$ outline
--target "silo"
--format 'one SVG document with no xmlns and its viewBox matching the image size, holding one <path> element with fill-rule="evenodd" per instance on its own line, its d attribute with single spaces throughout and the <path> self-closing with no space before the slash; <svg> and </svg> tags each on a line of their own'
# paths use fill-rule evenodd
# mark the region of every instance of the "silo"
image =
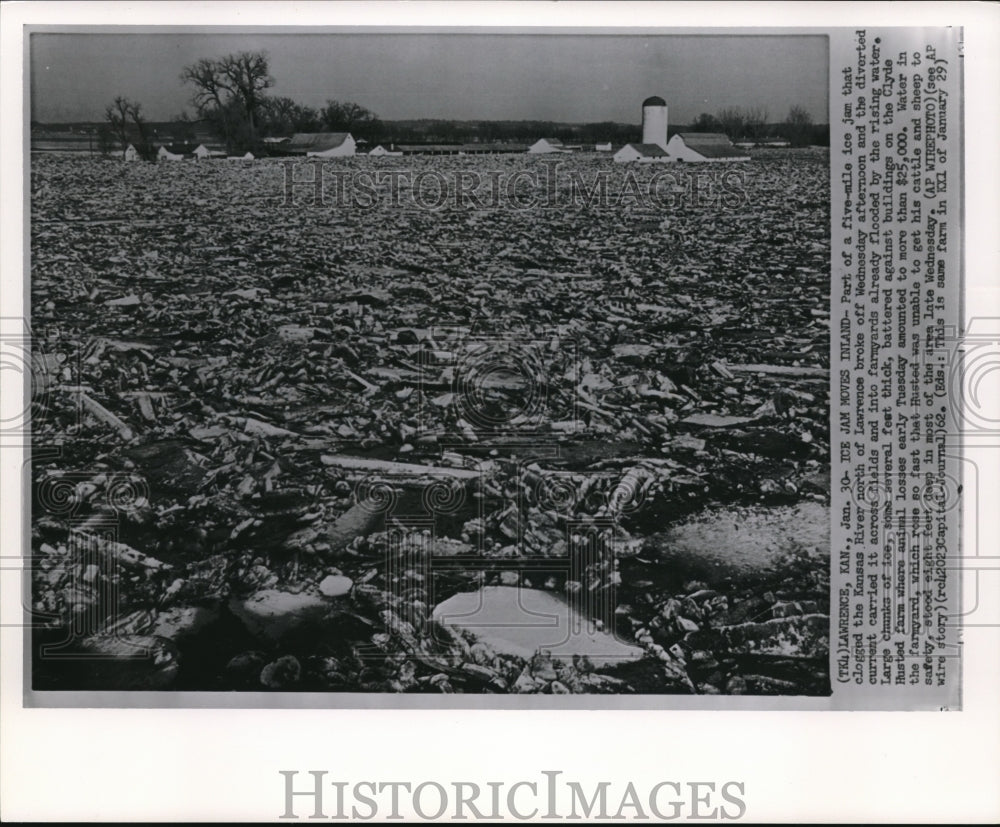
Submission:
<svg viewBox="0 0 1000 827">
<path fill-rule="evenodd" d="M 665 101 L 658 96 L 653 96 L 646 99 L 642 105 L 642 144 L 656 144 L 665 150 L 667 142 L 668 109 Z"/>
</svg>

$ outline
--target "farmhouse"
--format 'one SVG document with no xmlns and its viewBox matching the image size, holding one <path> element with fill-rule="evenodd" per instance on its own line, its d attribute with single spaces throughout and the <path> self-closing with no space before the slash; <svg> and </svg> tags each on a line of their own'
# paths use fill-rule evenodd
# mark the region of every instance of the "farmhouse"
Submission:
<svg viewBox="0 0 1000 827">
<path fill-rule="evenodd" d="M 325 133 L 295 133 L 289 142 L 281 146 L 282 153 L 325 158 L 353 156 L 356 150 L 356 142 L 349 132 L 329 132 Z"/>
<path fill-rule="evenodd" d="M 675 160 L 657 143 L 632 143 L 624 146 L 613 155 L 614 162 L 640 162 L 644 163 L 659 162 L 670 162 Z"/>
<path fill-rule="evenodd" d="M 199 144 L 192 152 L 192 154 L 196 159 L 201 160 L 208 158 L 219 157 L 225 157 L 226 152 L 222 152 L 208 148 L 205 144 Z"/>
<path fill-rule="evenodd" d="M 138 151 L 133 144 L 129 144 L 124 151 L 124 155 L 123 156 L 125 161 L 134 161 L 138 160 L 139 156 Z"/>
<path fill-rule="evenodd" d="M 192 157 L 197 146 L 192 144 L 176 144 L 161 144 L 158 149 L 157 154 L 158 160 L 179 161 L 185 159 L 185 157 Z"/>
<path fill-rule="evenodd" d="M 667 145 L 667 149 L 673 157 L 680 161 L 691 162 L 725 162 L 748 161 L 750 157 L 746 150 L 735 147 L 725 134 L 717 133 L 678 133 L 671 138 Z"/>
<path fill-rule="evenodd" d="M 542 138 L 537 141 L 526 149 L 528 154 L 539 154 L 562 153 L 571 151 L 561 143 L 560 139 L 553 138 Z"/>
</svg>

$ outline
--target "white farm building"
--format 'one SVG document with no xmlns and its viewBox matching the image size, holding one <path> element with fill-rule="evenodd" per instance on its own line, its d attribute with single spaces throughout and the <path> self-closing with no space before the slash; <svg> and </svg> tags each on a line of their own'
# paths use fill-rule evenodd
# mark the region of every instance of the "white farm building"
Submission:
<svg viewBox="0 0 1000 827">
<path fill-rule="evenodd" d="M 348 132 L 328 132 L 326 133 L 295 133 L 289 142 L 283 146 L 284 153 L 314 157 L 326 158 L 352 156 L 356 154 L 356 141 Z"/>
<path fill-rule="evenodd" d="M 199 144 L 193 151 L 192 153 L 196 159 L 201 160 L 212 158 L 224 158 L 227 154 L 223 151 L 213 150 L 209 148 L 204 144 Z"/>
<path fill-rule="evenodd" d="M 537 141 L 526 149 L 528 154 L 540 154 L 563 153 L 571 151 L 565 147 L 559 139 L 553 138 L 542 138 Z"/>
<path fill-rule="evenodd" d="M 651 96 L 642 102 L 642 142 L 627 144 L 613 154 L 614 162 L 662 163 L 676 160 L 667 152 L 667 140 L 668 112 L 666 102 L 659 96 Z"/>
<path fill-rule="evenodd" d="M 158 160 L 175 161 L 179 161 L 184 159 L 184 155 L 183 151 L 179 152 L 173 151 L 166 146 L 161 145 L 157 152 L 157 156 Z"/>
<path fill-rule="evenodd" d="M 668 108 L 663 98 L 653 95 L 642 102 L 642 142 L 627 144 L 616 152 L 613 157 L 616 162 L 727 162 L 750 161 L 750 155 L 745 149 L 736 147 L 724 133 L 678 133 L 668 140 Z"/>
<path fill-rule="evenodd" d="M 670 162 L 675 160 L 657 143 L 632 143 L 624 146 L 613 155 L 613 160 L 620 163 L 625 162 L 639 162 L 644 163 L 661 162 Z"/>
<path fill-rule="evenodd" d="M 678 133 L 671 138 L 667 145 L 667 149 L 671 156 L 681 161 L 690 162 L 727 162 L 750 161 L 750 154 L 745 150 L 735 147 L 725 134 L 717 133 Z"/>
<path fill-rule="evenodd" d="M 372 156 L 402 156 L 404 152 L 395 150 L 394 145 L 390 150 L 381 145 L 376 146 L 367 153 Z"/>
</svg>

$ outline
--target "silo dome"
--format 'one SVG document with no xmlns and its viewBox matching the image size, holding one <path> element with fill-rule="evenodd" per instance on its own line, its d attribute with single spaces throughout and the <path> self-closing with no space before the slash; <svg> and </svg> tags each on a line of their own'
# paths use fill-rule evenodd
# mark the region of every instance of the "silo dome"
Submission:
<svg viewBox="0 0 1000 827">
<path fill-rule="evenodd" d="M 666 106 L 665 100 L 658 96 L 653 95 L 644 100 L 642 105 L 643 107 L 652 106 Z"/>
</svg>

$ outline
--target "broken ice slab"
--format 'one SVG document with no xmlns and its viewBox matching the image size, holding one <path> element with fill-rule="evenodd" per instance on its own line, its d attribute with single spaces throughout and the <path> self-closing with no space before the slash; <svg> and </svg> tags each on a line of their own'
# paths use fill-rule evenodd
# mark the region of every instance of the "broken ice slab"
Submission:
<svg viewBox="0 0 1000 827">
<path fill-rule="evenodd" d="M 392 476 L 414 477 L 427 476 L 448 477 L 471 480 L 481 477 L 481 470 L 426 465 L 369 459 L 339 455 L 321 455 L 321 461 L 324 465 L 350 471 L 370 472 Z"/>
<path fill-rule="evenodd" d="M 793 377 L 824 378 L 829 378 L 829 369 L 825 368 L 759 364 L 728 364 L 728 370 L 746 373 L 757 373 L 771 375 L 781 375 Z"/>
<path fill-rule="evenodd" d="M 135 294 L 131 294 L 129 295 L 115 299 L 110 299 L 104 302 L 108 306 L 127 307 L 137 306 L 142 303 L 140 298 Z"/>
<path fill-rule="evenodd" d="M 752 422 L 754 418 L 739 416 L 729 416 L 706 413 L 695 413 L 681 420 L 681 424 L 697 425 L 697 426 L 717 428 L 718 427 L 730 427 Z"/>
<path fill-rule="evenodd" d="M 546 591 L 512 586 L 490 586 L 474 592 L 459 593 L 437 605 L 433 612 L 433 620 L 453 629 L 466 631 L 498 652 L 528 659 L 540 651 L 549 651 L 553 658 L 570 660 L 575 656 L 586 656 L 597 668 L 637 660 L 643 656 L 643 649 L 622 641 L 606 630 L 600 629 L 559 596 Z"/>
</svg>

